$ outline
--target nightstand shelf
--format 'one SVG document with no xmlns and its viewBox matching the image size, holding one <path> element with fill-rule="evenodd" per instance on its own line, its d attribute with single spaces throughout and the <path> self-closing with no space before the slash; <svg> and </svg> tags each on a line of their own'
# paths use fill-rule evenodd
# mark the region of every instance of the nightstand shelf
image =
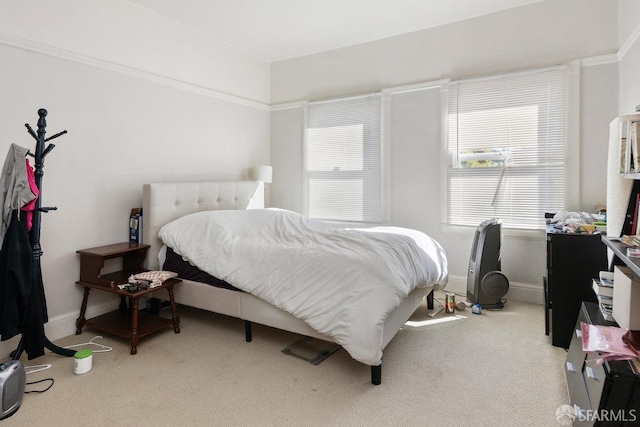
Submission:
<svg viewBox="0 0 640 427">
<path fill-rule="evenodd" d="M 132 322 L 132 317 L 129 310 L 117 310 L 93 318 L 89 320 L 85 320 L 85 325 L 126 339 L 130 339 L 130 330 Z M 138 312 L 138 322 L 139 326 L 137 330 L 137 336 L 142 337 L 156 332 L 171 324 L 172 319 L 162 317 L 144 312 Z"/>
<path fill-rule="evenodd" d="M 137 354 L 137 344 L 141 338 L 156 332 L 172 324 L 176 333 L 180 332 L 179 326 L 180 320 L 177 314 L 173 291 L 173 287 L 182 280 L 174 278 L 166 280 L 158 287 L 130 292 L 124 289 L 120 289 L 118 285 L 127 283 L 130 275 L 145 271 L 142 267 L 149 245 L 126 243 L 120 243 L 77 251 L 81 258 L 81 278 L 77 283 L 85 288 L 80 314 L 76 322 L 77 329 L 76 334 L 81 334 L 84 325 L 120 337 L 128 339 L 131 345 L 131 355 Z M 108 292 L 120 296 L 120 305 L 118 310 L 89 319 L 85 318 L 89 294 L 91 289 L 96 289 Z M 140 298 L 146 295 L 150 295 L 162 289 L 167 289 L 171 308 L 171 319 L 139 311 L 139 305 Z M 102 274 L 105 261 L 114 258 L 122 258 L 123 267 L 121 271 Z"/>
<path fill-rule="evenodd" d="M 113 287 L 114 285 L 126 283 L 130 274 L 137 273 L 144 271 L 142 265 L 145 259 L 149 245 L 130 243 L 125 242 L 81 250 L 76 251 L 81 256 L 80 278 L 80 282 L 82 282 Z M 105 265 L 105 261 L 115 258 L 122 258 L 122 270 L 114 273 L 102 274 L 102 270 Z"/>
</svg>

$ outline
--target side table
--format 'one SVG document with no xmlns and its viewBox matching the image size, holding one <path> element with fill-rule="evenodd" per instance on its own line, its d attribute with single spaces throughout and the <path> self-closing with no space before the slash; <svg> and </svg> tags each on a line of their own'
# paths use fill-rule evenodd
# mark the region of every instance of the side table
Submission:
<svg viewBox="0 0 640 427">
<path fill-rule="evenodd" d="M 156 332 L 169 325 L 173 325 L 175 333 L 180 333 L 179 325 L 180 321 L 177 312 L 173 289 L 182 280 L 174 278 L 167 280 L 157 287 L 130 292 L 117 286 L 127 283 L 130 275 L 146 271 L 142 266 L 149 245 L 130 243 L 126 242 L 76 251 L 81 257 L 80 281 L 75 282 L 84 287 L 84 295 L 80 313 L 76 323 L 76 335 L 81 334 L 85 325 L 129 340 L 132 355 L 137 354 L 137 346 L 140 338 Z M 96 289 L 121 296 L 119 309 L 90 319 L 85 318 L 86 309 L 89 295 L 91 289 Z M 161 289 L 167 289 L 171 308 L 171 319 L 139 311 L 139 301 L 141 297 L 155 292 Z M 105 274 L 101 273 L 105 260 L 122 257 L 123 267 L 121 271 Z"/>
</svg>

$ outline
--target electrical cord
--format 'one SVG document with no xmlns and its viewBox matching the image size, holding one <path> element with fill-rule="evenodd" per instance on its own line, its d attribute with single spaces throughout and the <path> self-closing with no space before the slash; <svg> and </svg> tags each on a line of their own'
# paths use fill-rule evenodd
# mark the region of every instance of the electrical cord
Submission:
<svg viewBox="0 0 640 427">
<path fill-rule="evenodd" d="M 30 393 L 43 393 L 47 391 L 52 387 L 54 383 L 54 379 L 52 378 L 47 378 L 40 380 L 26 383 L 26 385 L 32 385 L 46 381 L 51 381 L 51 383 L 48 387 L 43 390 L 36 390 L 26 391 L 24 392 L 25 394 Z"/>
<path fill-rule="evenodd" d="M 503 298 L 501 300 L 501 305 L 503 306 L 496 308 L 488 308 L 482 307 L 483 310 L 492 311 L 499 311 L 503 309 L 507 301 L 507 299 Z M 435 299 L 433 300 L 438 302 L 442 308 L 445 308 L 445 304 L 444 301 L 439 298 L 433 298 Z M 456 302 L 456 310 L 460 311 L 459 310 L 458 305 L 461 302 L 463 302 L 467 308 L 470 304 L 461 300 L 460 300 Z M 464 298 L 464 296 L 458 295 L 456 293 L 456 297 L 459 297 Z"/>
<path fill-rule="evenodd" d="M 499 311 L 503 309 L 505 304 L 506 304 L 507 300 L 507 299 L 502 298 L 504 299 L 501 299 L 501 306 L 497 308 L 482 308 L 488 311 Z"/>
</svg>

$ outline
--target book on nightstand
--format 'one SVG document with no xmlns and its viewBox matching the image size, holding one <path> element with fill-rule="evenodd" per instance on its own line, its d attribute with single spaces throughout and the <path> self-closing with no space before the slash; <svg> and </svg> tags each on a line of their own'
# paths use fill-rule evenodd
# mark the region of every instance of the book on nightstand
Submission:
<svg viewBox="0 0 640 427">
<path fill-rule="evenodd" d="M 142 244 L 142 208 L 135 208 L 131 210 L 129 221 L 129 239 L 130 243 Z"/>
</svg>

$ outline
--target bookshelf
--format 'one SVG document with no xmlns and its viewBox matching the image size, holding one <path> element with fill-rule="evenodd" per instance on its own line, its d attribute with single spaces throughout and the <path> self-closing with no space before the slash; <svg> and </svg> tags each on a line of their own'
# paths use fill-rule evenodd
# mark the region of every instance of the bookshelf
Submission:
<svg viewBox="0 0 640 427">
<path fill-rule="evenodd" d="M 618 117 L 619 128 L 617 129 L 618 137 L 620 143 L 619 148 L 619 173 L 622 175 L 640 175 L 640 114 L 635 114 Z"/>
<path fill-rule="evenodd" d="M 626 246 L 621 243 L 618 238 L 602 236 L 602 242 L 610 249 L 614 252 L 616 258 L 621 262 L 632 270 L 634 274 L 640 277 L 640 258 L 631 258 L 627 256 L 626 251 Z M 616 263 L 614 258 L 614 264 Z M 613 268 L 610 269 L 612 272 Z"/>
</svg>

